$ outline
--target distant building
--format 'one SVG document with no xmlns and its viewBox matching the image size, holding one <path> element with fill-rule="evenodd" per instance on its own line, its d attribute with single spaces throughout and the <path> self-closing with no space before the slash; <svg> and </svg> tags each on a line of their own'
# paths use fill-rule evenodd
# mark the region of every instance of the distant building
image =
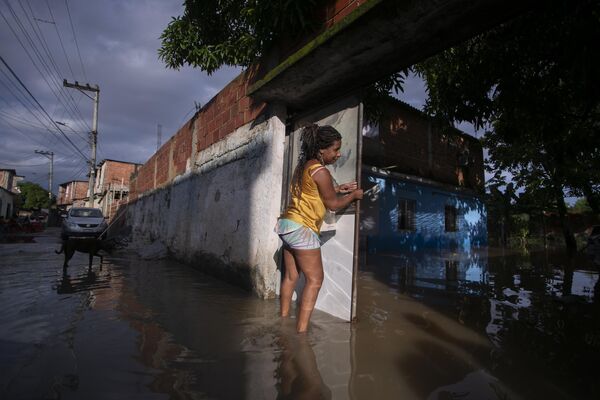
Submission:
<svg viewBox="0 0 600 400">
<path fill-rule="evenodd" d="M 67 210 L 74 206 L 84 206 L 87 198 L 89 184 L 87 181 L 79 180 L 75 180 L 59 184 L 59 189 L 57 201 L 57 206 L 63 210 Z"/>
<path fill-rule="evenodd" d="M 361 234 L 365 239 L 369 252 L 402 250 L 419 251 L 426 248 L 449 249 L 465 249 L 487 244 L 487 214 L 483 199 L 484 187 L 483 150 L 477 139 L 451 127 L 438 125 L 420 111 L 400 101 L 390 100 L 383 118 L 375 125 L 365 124 L 363 128 L 363 152 L 362 187 L 366 190 L 378 184 L 373 194 L 366 196 L 361 206 Z"/>
<path fill-rule="evenodd" d="M 0 169 L 0 187 L 1 187 L 13 193 L 20 193 L 20 190 L 17 184 L 23 180 L 23 176 L 17 175 L 15 169 Z"/>
<path fill-rule="evenodd" d="M 129 193 L 131 175 L 138 171 L 142 164 L 113 160 L 109 159 L 105 159 L 97 166 L 94 193 L 94 206 L 102 209 L 104 215 L 110 218 L 114 216 L 119 206 L 127 202 Z"/>
<path fill-rule="evenodd" d="M 15 169 L 0 169 L 0 218 L 5 219 L 9 219 L 16 214 L 17 198 L 20 192 L 18 184 L 24 177 L 17 175 Z"/>
</svg>

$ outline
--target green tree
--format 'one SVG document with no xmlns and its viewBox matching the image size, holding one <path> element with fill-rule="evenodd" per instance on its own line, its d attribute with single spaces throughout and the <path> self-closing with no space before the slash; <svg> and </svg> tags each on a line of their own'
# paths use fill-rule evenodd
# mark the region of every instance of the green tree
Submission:
<svg viewBox="0 0 600 400">
<path fill-rule="evenodd" d="M 514 203 L 517 198 L 513 182 L 507 183 L 505 178 L 497 171 L 491 179 L 486 184 L 487 190 L 486 203 L 488 210 L 488 222 L 493 231 L 497 231 L 499 241 L 502 246 L 508 245 L 508 239 L 511 228 L 511 216 L 514 210 Z"/>
<path fill-rule="evenodd" d="M 183 15 L 174 17 L 163 32 L 160 38 L 162 42 L 158 54 L 168 67 L 177 69 L 187 64 L 210 73 L 225 65 L 240 66 L 248 66 L 265 54 L 278 42 L 293 41 L 304 32 L 313 29 L 317 20 L 315 16 L 315 0 L 185 0 Z"/>
<path fill-rule="evenodd" d="M 600 40 L 600 2 L 589 0 L 574 2 L 563 0 L 552 0 L 525 15 L 467 41 L 419 64 L 414 69 L 426 80 L 429 96 L 426 109 L 439 118 L 450 122 L 469 121 L 479 128 L 487 128 L 483 143 L 488 150 L 492 169 L 511 172 L 517 188 L 526 188 L 531 193 L 548 196 L 553 200 L 547 203 L 558 211 L 568 249 L 575 250 L 576 243 L 567 219 L 567 207 L 564 200 L 565 193 L 586 193 L 594 199 L 600 187 L 600 148 L 597 138 L 600 116 Z"/>
<path fill-rule="evenodd" d="M 585 213 L 589 213 L 593 212 L 592 208 L 589 205 L 586 199 L 584 198 L 579 198 L 570 209 L 571 212 L 580 214 Z"/>
<path fill-rule="evenodd" d="M 47 208 L 50 204 L 48 195 L 48 191 L 37 184 L 29 182 L 24 181 L 19 183 L 18 186 L 21 192 L 20 197 L 21 197 L 20 202 L 22 208 L 30 210 L 31 209 Z"/>
</svg>

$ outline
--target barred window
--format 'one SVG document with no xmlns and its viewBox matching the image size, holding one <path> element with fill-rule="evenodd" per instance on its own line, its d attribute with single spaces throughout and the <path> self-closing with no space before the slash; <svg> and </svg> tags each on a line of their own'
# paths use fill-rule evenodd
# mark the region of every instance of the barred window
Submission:
<svg viewBox="0 0 600 400">
<path fill-rule="evenodd" d="M 454 232 L 458 230 L 457 221 L 457 211 L 456 207 L 447 205 L 446 207 L 445 205 L 445 231 L 448 232 Z"/>
<path fill-rule="evenodd" d="M 416 201 L 409 199 L 399 199 L 398 206 L 398 230 L 407 231 L 415 231 L 416 229 L 415 217 Z"/>
</svg>

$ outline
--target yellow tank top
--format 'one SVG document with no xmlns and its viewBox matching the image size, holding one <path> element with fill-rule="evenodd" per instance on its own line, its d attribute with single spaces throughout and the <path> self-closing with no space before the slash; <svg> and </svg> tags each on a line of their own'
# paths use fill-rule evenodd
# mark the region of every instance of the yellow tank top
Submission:
<svg viewBox="0 0 600 400">
<path fill-rule="evenodd" d="M 292 193 L 290 204 L 282 217 L 299 223 L 309 228 L 318 234 L 320 233 L 320 229 L 326 212 L 326 209 L 321 199 L 318 188 L 311 175 L 314 171 L 323 166 L 320 164 L 315 164 L 304 169 L 301 184 L 301 196 L 296 196 Z"/>
</svg>

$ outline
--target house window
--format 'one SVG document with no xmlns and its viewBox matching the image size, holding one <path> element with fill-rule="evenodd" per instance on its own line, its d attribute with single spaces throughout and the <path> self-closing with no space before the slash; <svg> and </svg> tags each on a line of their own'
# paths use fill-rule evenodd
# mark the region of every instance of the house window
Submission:
<svg viewBox="0 0 600 400">
<path fill-rule="evenodd" d="M 457 227 L 457 211 L 456 207 L 452 206 L 445 206 L 445 231 L 448 232 L 454 232 L 458 230 Z"/>
<path fill-rule="evenodd" d="M 415 217 L 416 201 L 409 199 L 399 199 L 398 208 L 398 230 L 405 231 L 415 231 L 416 229 Z"/>
</svg>

